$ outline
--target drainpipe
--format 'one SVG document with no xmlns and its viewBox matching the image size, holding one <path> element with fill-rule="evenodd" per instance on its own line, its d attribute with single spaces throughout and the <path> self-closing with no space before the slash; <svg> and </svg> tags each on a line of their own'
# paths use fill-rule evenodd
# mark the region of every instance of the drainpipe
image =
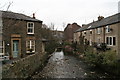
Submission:
<svg viewBox="0 0 120 80">
<path fill-rule="evenodd" d="M 105 32 L 106 28 L 104 26 L 103 28 L 103 43 L 105 43 Z"/>
</svg>

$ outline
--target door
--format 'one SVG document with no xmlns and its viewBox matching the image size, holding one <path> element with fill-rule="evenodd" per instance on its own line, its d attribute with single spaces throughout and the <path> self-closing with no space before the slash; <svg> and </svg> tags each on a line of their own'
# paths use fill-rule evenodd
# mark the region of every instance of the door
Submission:
<svg viewBox="0 0 120 80">
<path fill-rule="evenodd" d="M 19 55 L 19 40 L 13 40 L 13 58 L 17 58 Z"/>
</svg>

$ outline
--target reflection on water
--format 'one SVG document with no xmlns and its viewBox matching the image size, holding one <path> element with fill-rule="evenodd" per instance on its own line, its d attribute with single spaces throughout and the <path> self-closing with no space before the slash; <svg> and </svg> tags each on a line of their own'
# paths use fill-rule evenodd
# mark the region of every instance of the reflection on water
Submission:
<svg viewBox="0 0 120 80">
<path fill-rule="evenodd" d="M 51 56 L 52 61 L 58 61 L 64 58 L 64 54 L 62 50 L 61 52 L 55 52 L 52 57 Z"/>
</svg>

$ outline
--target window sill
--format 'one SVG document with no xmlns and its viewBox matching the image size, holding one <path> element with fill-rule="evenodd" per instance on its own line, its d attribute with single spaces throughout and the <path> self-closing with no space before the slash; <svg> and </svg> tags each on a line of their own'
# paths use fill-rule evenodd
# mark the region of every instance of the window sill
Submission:
<svg viewBox="0 0 120 80">
<path fill-rule="evenodd" d="M 106 32 L 106 34 L 107 34 L 111 32 Z"/>
<path fill-rule="evenodd" d="M 117 45 L 115 45 L 108 45 L 106 46 L 113 47 Z"/>
<path fill-rule="evenodd" d="M 96 33 L 99 35 L 100 35 L 100 33 Z"/>
<path fill-rule="evenodd" d="M 28 53 L 35 53 L 35 51 L 30 52 L 30 51 L 25 52 Z"/>
<path fill-rule="evenodd" d="M 34 33 L 26 33 L 29 35 L 34 35 Z"/>
</svg>

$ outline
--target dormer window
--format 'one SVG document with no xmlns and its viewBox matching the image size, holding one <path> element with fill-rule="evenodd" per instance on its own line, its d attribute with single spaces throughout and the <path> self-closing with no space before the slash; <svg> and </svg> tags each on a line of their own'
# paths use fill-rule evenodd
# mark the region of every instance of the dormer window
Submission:
<svg viewBox="0 0 120 80">
<path fill-rule="evenodd" d="M 34 23 L 32 22 L 28 22 L 27 25 L 27 34 L 34 34 Z"/>
</svg>

